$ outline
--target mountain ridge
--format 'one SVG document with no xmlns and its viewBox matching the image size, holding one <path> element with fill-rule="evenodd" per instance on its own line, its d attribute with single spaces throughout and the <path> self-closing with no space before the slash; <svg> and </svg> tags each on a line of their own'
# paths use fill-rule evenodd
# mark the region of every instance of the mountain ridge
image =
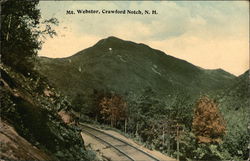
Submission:
<svg viewBox="0 0 250 161">
<path fill-rule="evenodd" d="M 106 41 L 121 41 L 126 42 L 131 44 L 136 45 L 147 48 L 157 51 L 161 52 L 162 54 L 167 55 L 176 59 L 178 59 L 191 64 L 203 70 L 211 71 L 215 71 L 218 72 L 216 71 L 220 72 L 219 71 L 230 74 L 230 75 L 234 75 L 234 76 L 236 75 L 232 73 L 221 68 L 210 69 L 206 69 L 202 67 L 195 65 L 183 59 L 179 58 L 176 57 L 168 54 L 158 49 L 152 48 L 149 46 L 143 43 L 136 43 L 132 41 L 120 39 L 120 38 L 113 36 L 109 36 L 109 37 L 99 40 L 96 44 L 92 45 L 92 46 L 85 49 L 81 50 L 70 56 L 59 58 L 53 58 L 45 56 L 40 56 L 40 58 L 42 58 L 47 59 L 45 58 L 52 59 L 69 59 L 80 55 L 84 53 L 82 52 L 87 52 L 85 51 L 93 47 L 98 46 L 102 44 Z"/>
<path fill-rule="evenodd" d="M 137 43 L 130 41 L 126 41 L 112 36 L 105 39 L 100 40 L 93 46 L 80 51 L 73 55 L 65 58 L 54 58 L 52 59 L 44 57 L 40 58 L 41 64 L 37 66 L 38 70 L 52 80 L 58 87 L 63 89 L 66 94 L 71 91 L 64 89 L 66 84 L 76 90 L 77 93 L 81 91 L 75 87 L 77 85 L 83 89 L 93 88 L 108 90 L 112 90 L 122 94 L 131 91 L 136 92 L 149 87 L 161 94 L 174 93 L 174 90 L 183 89 L 191 93 L 195 93 L 197 95 L 201 92 L 210 90 L 212 88 L 216 90 L 226 85 L 236 77 L 229 73 L 219 69 L 215 70 L 207 70 L 192 64 L 184 60 L 166 54 L 162 51 L 154 49 L 147 45 L 141 43 Z M 66 83 L 62 81 L 67 79 Z M 72 77 L 70 79 L 65 77 Z M 74 83 L 70 83 L 72 80 Z"/>
</svg>

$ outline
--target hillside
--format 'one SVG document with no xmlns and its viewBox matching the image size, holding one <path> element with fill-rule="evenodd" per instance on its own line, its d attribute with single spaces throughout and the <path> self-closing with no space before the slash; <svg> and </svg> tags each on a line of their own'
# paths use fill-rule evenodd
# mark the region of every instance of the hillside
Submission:
<svg viewBox="0 0 250 161">
<path fill-rule="evenodd" d="M 249 105 L 249 101 L 250 93 L 249 89 L 250 85 L 249 70 L 247 71 L 241 75 L 239 77 L 235 78 L 234 83 L 231 84 L 228 88 L 223 91 L 221 96 L 220 100 L 225 106 L 230 107 L 234 110 L 237 110 L 241 108 L 245 108 L 245 106 Z"/>
<path fill-rule="evenodd" d="M 91 47 L 81 51 L 72 56 L 65 58 L 58 58 L 56 59 L 41 57 L 39 66 L 38 64 L 36 69 L 49 78 L 48 79 L 66 94 L 70 98 L 74 98 L 77 93 L 87 93 L 86 91 L 100 90 L 113 91 L 120 94 L 131 93 L 140 94 L 144 89 L 149 88 L 157 92 L 158 97 L 163 97 L 174 94 L 179 90 L 183 90 L 193 96 L 197 96 L 201 93 L 205 93 L 209 91 L 221 89 L 228 85 L 236 77 L 220 69 L 214 70 L 207 70 L 203 69 L 183 60 L 170 56 L 159 50 L 153 49 L 148 46 L 143 44 L 139 44 L 129 41 L 125 41 L 115 37 L 108 37 L 108 38 L 101 40 Z"/>
<path fill-rule="evenodd" d="M 1 149 L 1 156 L 0 154 L 1 159 L 5 159 L 20 160 L 50 160 L 53 158 L 52 157 L 40 150 L 31 144 L 25 139 L 19 135 L 13 127 L 4 121 L 2 119 L 0 123 L 1 129 L 0 135 Z"/>
<path fill-rule="evenodd" d="M 198 67 L 186 61 L 168 55 L 159 50 L 153 49 L 146 45 L 123 40 L 113 37 L 109 37 L 101 40 L 91 47 L 81 51 L 72 56 L 65 58 L 58 58 L 54 59 L 50 58 L 40 57 L 36 69 L 67 96 L 72 102 L 72 108 L 77 109 L 83 116 L 86 115 L 98 122 L 104 124 L 108 124 L 121 130 L 140 140 L 148 147 L 157 149 L 176 157 L 176 140 L 175 127 L 180 124 L 185 128 L 187 143 L 181 145 L 182 149 L 181 155 L 183 160 L 192 159 L 197 159 L 196 156 L 200 156 L 200 159 L 215 159 L 228 160 L 233 158 L 240 159 L 247 159 L 247 140 L 249 140 L 249 135 L 247 135 L 247 118 L 249 117 L 247 109 L 249 105 L 248 99 L 249 95 L 249 77 L 247 72 L 242 75 L 237 77 L 221 69 L 209 70 Z M 226 132 L 223 138 L 223 143 L 214 147 L 196 143 L 192 131 L 193 109 L 198 98 L 204 95 L 210 97 L 217 104 L 226 124 Z M 196 151 L 199 146 L 205 151 Z M 112 112 L 117 110 L 122 112 L 113 114 Z M 212 153 L 210 148 L 214 148 Z M 165 127 L 169 129 L 164 131 Z M 112 109 L 105 109 L 108 107 Z M 114 110 L 111 108 L 118 108 Z"/>
<path fill-rule="evenodd" d="M 88 160 L 86 152 L 84 149 L 84 143 L 77 128 L 73 125 L 66 124 L 58 114 L 59 111 L 68 111 L 69 106 L 66 99 L 47 82 L 45 78 L 38 75 L 31 75 L 27 77 L 6 66 L 1 64 L 1 76 L 0 80 L 1 84 L 1 90 L 0 94 L 1 102 L 1 130 L 0 132 L 1 148 L 0 158 L 6 160 L 83 160 Z"/>
<path fill-rule="evenodd" d="M 249 134 L 248 128 L 249 124 L 250 113 L 249 109 L 250 105 L 249 97 L 250 99 L 250 79 L 249 70 L 244 73 L 235 79 L 234 83 L 226 89 L 222 91 L 222 93 L 218 95 L 216 99 L 217 99 L 220 106 L 221 111 L 227 123 L 227 134 L 225 137 L 225 142 L 224 146 L 227 147 L 231 147 L 229 151 L 232 154 L 236 156 L 242 156 L 242 158 L 247 159 L 249 154 L 248 147 L 250 137 Z"/>
</svg>

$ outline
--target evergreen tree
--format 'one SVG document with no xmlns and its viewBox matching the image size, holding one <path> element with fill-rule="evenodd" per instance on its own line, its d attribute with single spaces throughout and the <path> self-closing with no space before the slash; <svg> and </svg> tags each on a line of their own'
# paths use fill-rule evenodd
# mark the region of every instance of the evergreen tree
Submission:
<svg viewBox="0 0 250 161">
<path fill-rule="evenodd" d="M 43 42 L 41 38 L 48 34 L 52 37 L 52 36 L 56 34 L 54 30 L 49 26 L 52 24 L 58 24 L 58 20 L 54 18 L 47 20 L 41 22 L 41 18 L 40 11 L 37 7 L 39 0 L 6 0 L 1 2 L 1 9 L 2 7 L 1 14 L 1 60 L 4 64 L 12 67 L 22 73 L 25 74 L 33 68 L 34 64 L 34 59 Z"/>
</svg>

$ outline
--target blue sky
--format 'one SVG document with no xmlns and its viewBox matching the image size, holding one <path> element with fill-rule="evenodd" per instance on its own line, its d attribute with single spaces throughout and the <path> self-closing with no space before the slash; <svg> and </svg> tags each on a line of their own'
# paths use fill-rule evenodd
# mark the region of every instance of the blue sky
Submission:
<svg viewBox="0 0 250 161">
<path fill-rule="evenodd" d="M 55 28 L 59 35 L 53 39 L 47 39 L 39 55 L 50 57 L 66 57 L 74 54 L 79 51 L 95 44 L 99 40 L 111 36 L 115 36 L 124 39 L 147 44 L 152 47 L 163 51 L 168 54 L 188 61 L 198 66 L 208 69 L 222 68 L 236 75 L 241 74 L 249 68 L 249 1 L 194 1 L 190 2 L 182 1 L 177 2 L 173 1 L 114 1 L 116 2 L 100 1 L 89 2 L 83 1 L 40 1 L 40 7 L 43 18 L 56 17 L 59 21 L 59 26 Z M 121 10 L 125 9 L 138 10 L 157 10 L 158 15 L 122 15 L 84 14 L 66 15 L 66 10 L 76 10 L 78 9 L 96 9 L 100 10 L 105 9 L 109 10 L 116 9 Z"/>
</svg>

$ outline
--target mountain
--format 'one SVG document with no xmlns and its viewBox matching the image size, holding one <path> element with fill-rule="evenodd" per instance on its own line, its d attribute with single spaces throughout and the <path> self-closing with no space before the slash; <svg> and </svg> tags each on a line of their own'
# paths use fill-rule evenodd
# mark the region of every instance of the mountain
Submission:
<svg viewBox="0 0 250 161">
<path fill-rule="evenodd" d="M 249 70 L 243 74 L 236 78 L 232 84 L 227 88 L 221 91 L 222 93 L 217 96 L 216 100 L 218 100 L 219 106 L 222 113 L 226 121 L 227 127 L 227 134 L 224 139 L 224 147 L 232 147 L 228 149 L 231 155 L 243 157 L 246 160 L 249 156 L 249 151 L 248 149 L 250 136 L 249 133 L 249 126 L 250 110 L 249 112 L 250 102 L 249 100 L 250 96 L 250 79 Z"/>
<path fill-rule="evenodd" d="M 249 101 L 250 95 L 250 79 L 249 70 L 247 71 L 241 75 L 235 78 L 234 82 L 227 88 L 224 90 L 223 91 L 219 99 L 222 105 L 233 110 L 237 110 L 241 108 L 248 109 L 246 108 L 250 105 Z"/>
<path fill-rule="evenodd" d="M 83 93 L 87 91 L 99 90 L 112 91 L 121 94 L 131 93 L 140 94 L 140 92 L 146 88 L 150 88 L 155 91 L 159 97 L 173 94 L 180 90 L 184 90 L 191 95 L 198 95 L 209 91 L 222 89 L 231 83 L 235 76 L 220 69 L 214 70 L 207 70 L 196 66 L 184 60 L 179 59 L 169 55 L 159 50 L 154 49 L 144 44 L 140 44 L 129 41 L 125 41 L 115 37 L 110 37 L 101 40 L 91 47 L 81 51 L 72 56 L 65 58 L 52 58 L 40 57 L 40 62 L 36 68 L 61 90 L 72 99 L 78 93 Z"/>
</svg>

